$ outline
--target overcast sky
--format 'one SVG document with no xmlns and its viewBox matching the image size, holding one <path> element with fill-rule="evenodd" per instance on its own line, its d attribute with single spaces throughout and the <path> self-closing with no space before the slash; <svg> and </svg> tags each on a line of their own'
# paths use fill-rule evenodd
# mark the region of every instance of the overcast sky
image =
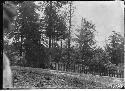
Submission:
<svg viewBox="0 0 125 91">
<path fill-rule="evenodd" d="M 90 1 L 92 2 L 88 1 L 75 1 L 74 4 L 74 6 L 76 6 L 75 12 L 74 15 L 75 15 L 73 19 L 75 25 L 80 25 L 81 19 L 81 17 L 85 18 L 89 21 L 90 21 L 94 24 L 95 24 L 97 32 L 98 32 L 96 38 L 97 42 L 98 40 L 98 45 L 102 46 L 104 45 L 104 41 L 106 37 L 108 37 L 111 33 L 111 31 L 115 31 L 120 32 L 123 36 L 124 30 L 124 2 L 109 1 L 105 2 L 107 1 Z"/>
<path fill-rule="evenodd" d="M 76 8 L 74 14 L 74 16 L 72 20 L 73 21 L 72 24 L 76 26 L 80 26 L 81 22 L 81 17 L 86 18 L 86 19 L 94 24 L 95 24 L 97 32 L 96 33 L 96 39 L 98 42 L 98 44 L 96 45 L 103 47 L 103 46 L 105 43 L 105 38 L 107 38 L 110 34 L 111 36 L 112 31 L 116 31 L 122 33 L 120 34 L 124 35 L 124 2 L 122 1 L 74 1 L 73 4 Z M 73 28 L 73 34 L 74 32 L 75 28 L 74 30 Z M 41 13 L 40 15 L 42 15 Z"/>
</svg>

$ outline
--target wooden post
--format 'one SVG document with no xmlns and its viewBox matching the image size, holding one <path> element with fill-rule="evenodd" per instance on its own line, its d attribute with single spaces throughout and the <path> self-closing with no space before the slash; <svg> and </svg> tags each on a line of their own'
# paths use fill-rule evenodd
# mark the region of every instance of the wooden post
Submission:
<svg viewBox="0 0 125 91">
<path fill-rule="evenodd" d="M 58 63 L 56 63 L 56 70 L 58 70 Z"/>
<path fill-rule="evenodd" d="M 75 72 L 75 64 L 73 64 L 73 72 Z"/>
</svg>

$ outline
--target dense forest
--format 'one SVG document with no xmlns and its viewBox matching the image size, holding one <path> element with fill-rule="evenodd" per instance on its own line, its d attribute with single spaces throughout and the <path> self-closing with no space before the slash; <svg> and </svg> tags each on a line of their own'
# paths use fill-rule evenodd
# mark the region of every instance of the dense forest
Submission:
<svg viewBox="0 0 125 91">
<path fill-rule="evenodd" d="M 124 37 L 119 33 L 113 30 L 112 29 L 112 34 L 108 37 L 106 39 L 106 45 L 104 45 L 104 48 L 97 46 L 97 42 L 95 38 L 96 29 L 96 25 L 91 23 L 90 21 L 83 17 L 81 17 L 81 24 L 79 28 L 75 29 L 75 36 L 73 36 L 73 28 L 72 19 L 74 15 L 75 7 L 74 9 L 73 1 L 43 1 L 38 4 L 37 4 L 33 1 L 25 1 L 21 3 L 15 2 L 17 5 L 18 15 L 16 18 L 15 22 L 13 22 L 14 28 L 13 26 L 10 32 L 8 32 L 4 33 L 4 37 L 6 41 L 4 41 L 4 49 L 6 52 L 11 61 L 11 65 L 15 66 L 32 67 L 34 68 L 53 69 L 53 67 L 52 63 L 54 62 L 58 63 L 60 62 L 66 64 L 66 69 L 72 69 L 72 65 L 76 64 L 80 64 L 84 65 L 89 68 L 86 70 L 90 71 L 99 72 L 97 71 L 103 72 L 109 70 L 113 72 L 118 71 L 123 72 L 124 58 Z M 7 41 L 12 40 L 11 41 L 11 43 Z"/>
</svg>

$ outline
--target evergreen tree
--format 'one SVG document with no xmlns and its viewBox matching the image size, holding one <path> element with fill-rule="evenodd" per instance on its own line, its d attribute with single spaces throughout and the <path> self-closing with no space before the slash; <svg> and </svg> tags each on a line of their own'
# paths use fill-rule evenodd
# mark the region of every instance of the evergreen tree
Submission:
<svg viewBox="0 0 125 91">
<path fill-rule="evenodd" d="M 37 12 L 36 14 L 36 9 L 39 7 L 32 1 L 24 1 L 24 2 L 18 5 L 18 15 L 17 19 L 15 23 L 16 27 L 16 32 L 17 32 L 15 36 L 15 45 L 18 41 L 20 44 L 18 48 L 20 48 L 20 53 L 24 52 L 25 53 L 25 57 L 27 61 L 28 66 L 39 67 L 45 68 L 46 66 L 44 65 L 48 65 L 48 61 L 46 53 L 45 53 L 43 48 L 45 48 L 40 46 L 42 46 L 41 43 L 41 32 L 39 31 L 40 27 L 39 18 Z"/>
<path fill-rule="evenodd" d="M 113 31 L 113 34 L 109 36 L 108 41 L 106 45 L 106 50 L 109 54 L 111 58 L 111 60 L 110 61 L 114 64 L 118 65 L 120 63 L 124 63 L 124 39 L 121 34 L 117 33 L 118 32 Z"/>
<path fill-rule="evenodd" d="M 75 30 L 79 33 L 77 35 L 76 33 L 76 38 L 73 38 L 73 42 L 74 40 L 77 44 L 78 42 L 79 48 L 79 50 L 81 59 L 82 59 L 86 61 L 91 60 L 93 56 L 93 48 L 96 42 L 95 43 L 94 37 L 94 33 L 96 30 L 95 29 L 95 25 L 92 24 L 85 19 L 82 18 L 81 25 L 81 29 L 79 29 Z"/>
</svg>

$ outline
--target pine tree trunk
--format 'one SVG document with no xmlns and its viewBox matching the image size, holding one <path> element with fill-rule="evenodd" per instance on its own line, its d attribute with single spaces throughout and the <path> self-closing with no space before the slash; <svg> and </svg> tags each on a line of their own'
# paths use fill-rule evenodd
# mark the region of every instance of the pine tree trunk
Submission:
<svg viewBox="0 0 125 91">
<path fill-rule="evenodd" d="M 70 37 L 71 33 L 71 10 L 72 2 L 70 2 L 70 12 L 69 10 L 70 15 L 69 18 L 70 16 L 69 23 L 69 32 L 68 45 L 68 57 L 67 68 L 69 68 L 70 62 L 70 39 L 71 35 Z"/>
</svg>

